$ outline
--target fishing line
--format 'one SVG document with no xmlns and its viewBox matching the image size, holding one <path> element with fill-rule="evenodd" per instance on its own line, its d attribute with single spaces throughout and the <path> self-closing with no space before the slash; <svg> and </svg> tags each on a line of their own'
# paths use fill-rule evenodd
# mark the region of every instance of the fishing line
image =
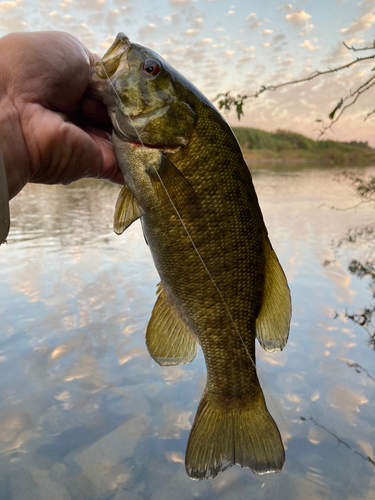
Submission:
<svg viewBox="0 0 375 500">
<path fill-rule="evenodd" d="M 255 363 L 239 331 L 232 315 L 222 293 L 212 276 L 203 259 L 190 234 L 178 210 L 168 192 L 155 166 L 153 164 L 153 168 L 163 188 L 187 235 L 194 249 L 206 272 L 218 293 L 225 307 L 226 311 L 243 346 L 257 374 L 258 374 Z M 139 134 L 129 114 L 124 110 L 122 101 L 111 80 L 101 60 L 99 60 L 110 84 L 114 92 L 117 97 L 122 108 L 129 120 L 137 136 L 142 147 L 145 147 Z M 267 389 L 267 391 L 270 397 L 273 402 L 280 417 L 283 421 L 285 423 L 271 394 Z M 260 379 L 259 374 L 257 379 Z"/>
</svg>

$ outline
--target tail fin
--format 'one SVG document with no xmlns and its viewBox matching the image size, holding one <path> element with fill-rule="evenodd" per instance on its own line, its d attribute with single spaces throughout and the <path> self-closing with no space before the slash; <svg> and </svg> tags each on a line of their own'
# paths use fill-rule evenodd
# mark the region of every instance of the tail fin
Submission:
<svg viewBox="0 0 375 500">
<path fill-rule="evenodd" d="M 187 447 L 185 464 L 188 475 L 193 479 L 198 480 L 212 478 L 235 464 L 251 469 L 254 473 L 263 474 L 270 472 L 280 472 L 285 462 L 285 452 L 277 426 L 268 411 L 262 393 L 253 403 L 240 408 L 225 409 L 225 404 L 219 406 L 210 399 L 209 393 L 205 391 L 200 402 L 190 435 Z"/>
</svg>

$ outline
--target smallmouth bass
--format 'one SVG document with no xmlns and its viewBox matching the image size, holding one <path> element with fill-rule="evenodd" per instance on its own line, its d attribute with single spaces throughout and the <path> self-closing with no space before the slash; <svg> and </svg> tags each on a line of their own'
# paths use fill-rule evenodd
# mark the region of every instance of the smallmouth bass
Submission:
<svg viewBox="0 0 375 500">
<path fill-rule="evenodd" d="M 95 63 L 91 86 L 93 94 L 105 103 L 114 128 L 112 139 L 117 159 L 126 183 L 120 193 L 115 209 L 114 229 L 119 235 L 133 222 L 139 218 L 161 280 L 157 290 L 157 299 L 146 331 L 146 344 L 153 359 L 161 365 L 174 365 L 193 361 L 200 343 L 207 367 L 207 381 L 189 437 L 186 454 L 186 471 L 193 480 L 213 477 L 235 464 L 260 474 L 281 471 L 285 461 L 285 453 L 278 429 L 267 409 L 255 369 L 255 337 L 267 351 L 282 350 L 287 341 L 291 315 L 290 293 L 285 276 L 270 243 L 250 174 L 239 146 L 229 126 L 210 102 L 188 81 L 157 54 L 149 49 L 130 42 L 121 32 L 101 60 Z"/>
</svg>

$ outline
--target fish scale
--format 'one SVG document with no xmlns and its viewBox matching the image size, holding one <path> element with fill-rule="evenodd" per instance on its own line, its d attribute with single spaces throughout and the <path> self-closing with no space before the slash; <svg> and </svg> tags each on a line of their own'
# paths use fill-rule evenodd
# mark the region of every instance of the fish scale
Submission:
<svg viewBox="0 0 375 500">
<path fill-rule="evenodd" d="M 267 410 L 255 367 L 255 338 L 269 351 L 283 349 L 288 337 L 291 311 L 289 291 L 284 274 L 270 243 L 250 174 L 238 144 L 230 128 L 209 101 L 193 86 L 156 53 L 132 42 L 120 33 L 111 47 L 96 66 L 91 86 L 95 95 L 106 103 L 114 128 L 113 143 L 119 165 L 126 183 L 120 194 L 115 210 L 114 229 L 121 234 L 136 218 L 141 218 L 143 231 L 160 277 L 156 303 L 146 332 L 146 344 L 153 359 L 163 366 L 189 362 L 194 359 L 198 343 L 202 347 L 207 368 L 207 381 L 189 438 L 186 455 L 186 471 L 194 479 L 212 478 L 235 463 L 260 474 L 281 471 L 285 460 L 284 450 L 277 426 Z"/>
</svg>

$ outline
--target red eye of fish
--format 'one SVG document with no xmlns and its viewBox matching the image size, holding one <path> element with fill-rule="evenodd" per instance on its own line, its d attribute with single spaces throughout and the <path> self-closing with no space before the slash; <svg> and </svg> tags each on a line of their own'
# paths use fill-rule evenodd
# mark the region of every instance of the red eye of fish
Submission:
<svg viewBox="0 0 375 500">
<path fill-rule="evenodd" d="M 142 68 L 143 71 L 146 75 L 151 76 L 157 76 L 160 71 L 160 67 L 159 63 L 155 60 L 151 59 L 148 59 L 143 63 Z"/>
</svg>

